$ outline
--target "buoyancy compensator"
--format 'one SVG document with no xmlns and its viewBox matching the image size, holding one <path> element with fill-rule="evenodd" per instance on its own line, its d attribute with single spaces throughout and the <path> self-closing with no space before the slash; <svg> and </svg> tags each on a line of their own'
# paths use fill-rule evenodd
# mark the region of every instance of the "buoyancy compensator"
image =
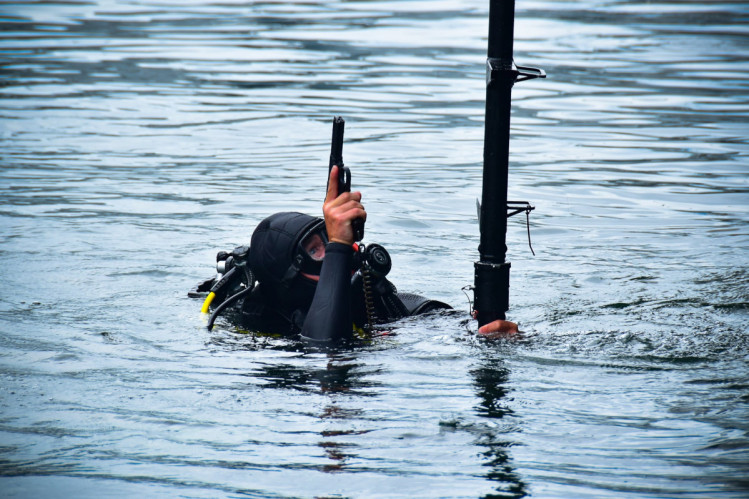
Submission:
<svg viewBox="0 0 749 499">
<path fill-rule="evenodd" d="M 318 284 L 314 278 L 320 273 L 324 252 L 327 236 L 323 219 L 295 212 L 275 213 L 261 222 L 253 233 L 250 246 L 239 246 L 230 252 L 222 251 L 217 254 L 217 276 L 202 282 L 188 294 L 194 297 L 206 297 L 201 312 L 211 313 L 207 326 L 211 329 L 217 317 L 231 307 L 240 310 L 243 325 L 265 332 L 293 332 L 299 330 L 309 309 Z M 380 244 L 353 244 L 354 257 L 352 261 L 350 296 L 351 315 L 355 325 L 370 331 L 375 325 L 391 322 L 407 316 L 441 308 L 451 308 L 447 304 L 411 294 L 398 293 L 396 286 L 386 278 L 392 267 L 390 255 Z"/>
</svg>

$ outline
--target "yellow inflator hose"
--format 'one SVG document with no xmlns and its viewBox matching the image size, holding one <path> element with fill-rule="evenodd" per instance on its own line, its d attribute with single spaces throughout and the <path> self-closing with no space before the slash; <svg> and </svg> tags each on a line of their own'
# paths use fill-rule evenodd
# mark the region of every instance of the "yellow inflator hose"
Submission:
<svg viewBox="0 0 749 499">
<path fill-rule="evenodd" d="M 201 309 L 201 313 L 207 314 L 209 312 L 209 308 L 212 302 L 215 297 L 216 296 L 214 292 L 209 292 L 203 304 Z"/>
</svg>

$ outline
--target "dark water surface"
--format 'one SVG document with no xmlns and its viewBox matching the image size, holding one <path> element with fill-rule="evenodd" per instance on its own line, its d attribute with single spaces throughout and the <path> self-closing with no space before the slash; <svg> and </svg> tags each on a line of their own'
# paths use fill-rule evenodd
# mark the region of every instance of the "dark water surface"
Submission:
<svg viewBox="0 0 749 499">
<path fill-rule="evenodd" d="M 487 1 L 223 1 L 85 0 L 0 2 L 0 237 L 0 495 L 12 497 L 680 497 L 749 497 L 749 8 L 744 1 L 517 1 L 516 62 L 545 69 L 550 78 L 515 85 L 510 196 L 538 206 L 530 219 L 535 257 L 528 250 L 523 217 L 510 221 L 509 258 L 513 262 L 511 316 L 526 333 L 518 339 L 491 341 L 477 339 L 461 287 L 472 282 L 478 242 L 475 199 L 480 196 Z M 291 341 L 246 334 L 223 320 L 209 333 L 186 290 L 211 273 L 216 251 L 247 242 L 255 223 L 274 211 L 291 208 L 320 213 L 333 114 L 347 117 L 345 157 L 370 214 L 366 241 L 384 244 L 395 258 L 392 278 L 399 288 L 452 303 L 461 313 L 402 321 L 393 336 L 339 352 L 308 351 Z"/>
</svg>

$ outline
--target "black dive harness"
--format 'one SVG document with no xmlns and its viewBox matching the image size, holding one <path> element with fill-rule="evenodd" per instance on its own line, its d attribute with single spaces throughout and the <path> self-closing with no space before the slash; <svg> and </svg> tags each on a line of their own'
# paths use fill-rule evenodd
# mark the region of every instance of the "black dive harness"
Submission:
<svg viewBox="0 0 749 499">
<path fill-rule="evenodd" d="M 412 294 L 398 293 L 396 287 L 385 278 L 392 268 L 392 261 L 386 249 L 379 244 L 359 245 L 354 246 L 356 252 L 353 259 L 354 272 L 351 281 L 352 293 L 363 306 L 365 323 L 363 328 L 365 332 L 372 332 L 377 324 L 387 323 L 408 316 L 439 308 L 450 308 L 446 304 Z M 252 292 L 256 289 L 258 282 L 249 265 L 249 246 L 240 246 L 229 252 L 223 250 L 217 254 L 216 268 L 219 276 L 206 280 L 188 294 L 193 297 L 199 297 L 209 292 L 202 309 L 206 313 L 213 308 L 207 326 L 210 331 L 216 320 L 222 313 L 241 300 L 252 299 Z M 298 254 L 288 268 L 282 280 L 285 287 L 290 287 L 297 276 L 307 267 L 302 256 Z M 291 321 L 291 313 L 280 313 L 286 320 Z M 215 308 L 211 307 L 214 301 L 220 303 Z"/>
</svg>

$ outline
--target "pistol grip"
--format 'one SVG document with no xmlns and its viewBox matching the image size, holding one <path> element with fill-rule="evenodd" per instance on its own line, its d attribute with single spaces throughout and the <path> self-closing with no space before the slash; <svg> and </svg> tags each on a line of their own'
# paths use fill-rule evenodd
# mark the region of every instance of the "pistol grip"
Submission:
<svg viewBox="0 0 749 499">
<path fill-rule="evenodd" d="M 364 236 L 364 221 L 362 218 L 358 218 L 352 221 L 352 228 L 355 242 L 358 242 L 362 240 Z"/>
<path fill-rule="evenodd" d="M 344 192 L 350 192 L 351 182 L 351 173 L 349 168 L 344 166 L 345 167 L 339 167 L 338 184 L 338 196 Z"/>
</svg>

